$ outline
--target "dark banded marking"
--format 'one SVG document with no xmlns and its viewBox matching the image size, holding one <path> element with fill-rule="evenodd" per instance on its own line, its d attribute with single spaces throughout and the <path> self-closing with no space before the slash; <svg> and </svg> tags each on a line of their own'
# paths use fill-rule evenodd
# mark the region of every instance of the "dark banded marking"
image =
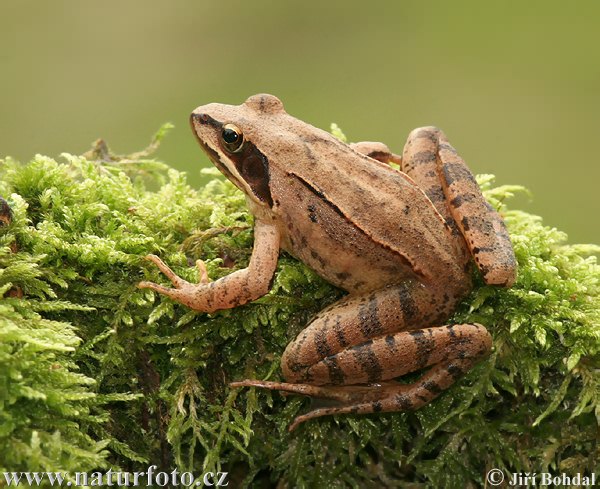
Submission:
<svg viewBox="0 0 600 489">
<path fill-rule="evenodd" d="M 351 349 L 355 359 L 363 371 L 367 374 L 367 382 L 376 382 L 382 379 L 383 369 L 375 353 L 372 348 L 373 341 L 369 341 L 356 346 Z"/>
<path fill-rule="evenodd" d="M 316 212 L 316 208 L 315 205 L 311 204 L 307 206 L 307 208 L 309 212 L 309 218 L 311 222 L 315 223 L 318 221 Z"/>
<path fill-rule="evenodd" d="M 456 182 L 463 181 L 467 181 L 476 184 L 476 180 L 470 170 L 466 167 L 464 163 L 457 163 L 446 163 L 442 165 L 442 168 L 447 185 L 449 186 Z"/>
<path fill-rule="evenodd" d="M 417 316 L 418 310 L 417 306 L 411 294 L 411 290 L 408 284 L 402 284 L 398 290 L 400 306 L 402 310 L 404 317 L 404 321 L 411 320 Z"/>
<path fill-rule="evenodd" d="M 411 400 L 407 395 L 403 394 L 397 394 L 395 397 L 395 401 L 400 410 L 404 411 L 413 409 L 413 404 Z"/>
<path fill-rule="evenodd" d="M 459 208 L 461 206 L 465 203 L 469 202 L 473 202 L 477 200 L 477 198 L 474 194 L 468 193 L 464 194 L 461 194 L 457 196 L 450 201 L 450 205 L 455 208 Z"/>
<path fill-rule="evenodd" d="M 330 356 L 333 353 L 328 343 L 327 338 L 326 327 L 325 329 L 326 323 L 324 323 L 323 327 L 315 332 L 314 337 L 315 347 L 320 357 L 323 358 Z"/>
<path fill-rule="evenodd" d="M 369 339 L 384 334 L 384 327 L 380 322 L 377 315 L 378 310 L 377 303 L 377 299 L 375 295 L 369 296 L 367 304 L 360 304 L 358 313 L 359 327 L 365 339 Z"/>
<path fill-rule="evenodd" d="M 396 350 L 396 341 L 394 335 L 387 335 L 385 338 L 385 343 L 387 347 L 390 351 L 395 352 Z"/>
<path fill-rule="evenodd" d="M 319 262 L 320 266 L 324 268 L 328 265 L 327 264 L 326 260 L 319 255 L 315 250 L 310 250 L 310 254 L 312 258 Z"/>
<path fill-rule="evenodd" d="M 448 201 L 450 210 L 486 283 L 490 284 L 508 286 L 515 282 L 516 274 L 516 262 L 509 235 L 503 220 L 496 210 L 483 196 L 474 176 L 461 158 L 457 155 L 456 151 L 447 141 L 444 135 L 440 133 L 439 155 L 441 159 L 441 179 Z M 486 254 L 483 249 L 490 250 Z"/>
<path fill-rule="evenodd" d="M 372 404 L 372 408 L 374 413 L 378 413 L 382 411 L 383 407 L 381 401 L 374 401 Z"/>
<path fill-rule="evenodd" d="M 416 364 L 418 369 L 425 367 L 427 364 L 430 356 L 435 346 L 435 342 L 432 337 L 432 331 L 430 328 L 425 334 L 424 330 L 415 330 L 409 332 L 415 343 L 416 351 Z"/>
<path fill-rule="evenodd" d="M 286 365 L 287 369 L 291 371 L 291 372 L 298 373 L 309 368 L 305 365 L 297 362 L 294 362 L 288 359 L 286 363 Z"/>
<path fill-rule="evenodd" d="M 428 150 L 424 150 L 413 154 L 410 159 L 411 163 L 418 165 L 429 163 L 437 159 L 437 155 L 435 151 Z"/>
<path fill-rule="evenodd" d="M 326 366 L 328 370 L 330 383 L 334 385 L 343 385 L 345 382 L 345 375 L 343 371 L 340 367 L 335 356 L 331 356 L 324 359 L 323 358 L 323 362 Z"/>
<path fill-rule="evenodd" d="M 454 325 L 448 325 L 447 328 L 449 335 L 452 338 L 456 338 L 456 333 L 454 329 Z"/>
<path fill-rule="evenodd" d="M 436 395 L 441 394 L 442 390 L 436 383 L 430 380 L 428 380 L 422 383 L 422 387 L 433 394 Z"/>
<path fill-rule="evenodd" d="M 333 330 L 336 336 L 339 345 L 343 348 L 347 347 L 349 344 L 346 338 L 344 333 L 344 329 L 341 323 L 341 315 L 336 315 L 335 322 L 333 326 Z"/>
<path fill-rule="evenodd" d="M 463 374 L 463 370 L 458 366 L 454 364 L 449 364 L 446 369 L 447 371 L 453 379 L 455 381 L 457 381 Z"/>
<path fill-rule="evenodd" d="M 464 216 L 461 221 L 462 227 L 465 232 L 466 232 L 470 230 L 469 219 L 467 216 Z"/>
<path fill-rule="evenodd" d="M 340 273 L 336 273 L 336 276 L 339 280 L 344 281 L 348 279 L 350 277 L 350 273 L 346 272 L 338 272 Z"/>
<path fill-rule="evenodd" d="M 495 233 L 492 222 L 481 218 L 476 216 L 464 216 L 461 221 L 461 223 L 465 232 L 472 230 L 477 231 L 489 236 Z"/>
</svg>

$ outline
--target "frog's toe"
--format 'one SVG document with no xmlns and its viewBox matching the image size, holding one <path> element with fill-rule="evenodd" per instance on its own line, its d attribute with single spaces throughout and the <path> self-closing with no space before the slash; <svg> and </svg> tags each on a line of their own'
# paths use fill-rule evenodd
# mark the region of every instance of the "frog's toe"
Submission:
<svg viewBox="0 0 600 489">
<path fill-rule="evenodd" d="M 293 432 L 300 424 L 311 419 L 332 414 L 327 408 L 322 408 L 313 410 L 306 414 L 297 416 L 291 424 L 289 425 L 288 430 L 289 432 Z"/>
<path fill-rule="evenodd" d="M 210 282 L 210 280 L 208 276 L 208 273 L 205 262 L 202 260 L 198 259 L 196 262 L 196 266 L 199 274 L 199 283 L 202 284 L 206 284 Z"/>
<path fill-rule="evenodd" d="M 330 406 L 314 408 L 305 414 L 297 416 L 288 428 L 289 433 L 293 431 L 302 423 L 309 420 L 324 416 L 340 414 L 365 414 L 377 412 L 381 412 L 381 407 L 382 403 L 378 400 L 373 400 L 373 401 L 345 404 L 337 402 L 332 402 Z"/>
<path fill-rule="evenodd" d="M 182 279 L 176 274 L 172 271 L 170 267 L 163 262 L 157 255 L 150 254 L 146 256 L 145 255 L 145 259 L 155 264 L 159 269 L 172 283 L 176 288 L 180 288 L 189 283 Z M 164 293 L 152 287 L 144 287 L 146 288 L 150 288 L 159 292 Z M 151 284 L 151 282 L 141 282 L 146 283 Z M 152 284 L 156 286 L 158 284 Z M 169 288 L 164 290 L 170 290 Z"/>
<path fill-rule="evenodd" d="M 137 288 L 144 289 L 144 288 L 153 290 L 154 291 L 165 295 L 170 296 L 173 290 L 173 289 L 152 282 L 146 281 L 142 281 L 137 284 Z"/>
<path fill-rule="evenodd" d="M 263 388 L 271 390 L 276 390 L 290 392 L 300 394 L 304 394 L 304 387 L 311 387 L 300 384 L 296 384 L 281 382 L 265 381 L 250 379 L 245 379 L 247 380 L 232 382 L 228 385 L 233 388 L 246 387 L 256 387 Z"/>
</svg>

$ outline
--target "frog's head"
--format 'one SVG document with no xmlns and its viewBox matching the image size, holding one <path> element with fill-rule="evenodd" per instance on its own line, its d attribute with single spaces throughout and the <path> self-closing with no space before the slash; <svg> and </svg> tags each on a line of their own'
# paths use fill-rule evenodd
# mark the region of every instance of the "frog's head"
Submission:
<svg viewBox="0 0 600 489">
<path fill-rule="evenodd" d="M 274 96 L 260 93 L 249 98 L 242 104 L 237 106 L 213 103 L 196 108 L 192 113 L 190 119 L 191 125 L 201 146 L 218 169 L 241 190 L 258 205 L 272 207 L 273 203 L 269 186 L 269 160 L 259 147 L 264 147 L 259 142 L 269 141 L 268 133 L 277 126 L 276 117 L 286 114 L 280 100 Z"/>
</svg>

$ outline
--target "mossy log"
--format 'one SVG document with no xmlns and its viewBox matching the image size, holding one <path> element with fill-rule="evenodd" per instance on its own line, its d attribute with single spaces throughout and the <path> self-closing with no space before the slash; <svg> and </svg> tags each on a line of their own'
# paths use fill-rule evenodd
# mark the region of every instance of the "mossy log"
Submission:
<svg viewBox="0 0 600 489">
<path fill-rule="evenodd" d="M 63 155 L 57 160 L 38 155 L 26 165 L 7 159 L 0 162 L 0 191 L 12 212 L 0 224 L 0 471 L 89 471 L 107 468 L 137 472 L 154 463 L 163 471 L 228 471 L 230 487 L 354 487 L 419 485 L 439 487 L 484 486 L 487 469 L 498 468 L 508 472 L 598 472 L 598 428 L 600 420 L 600 268 L 596 263 L 597 246 L 567 244 L 566 234 L 543 225 L 541 218 L 507 207 L 506 202 L 521 186 L 492 187 L 493 176 L 477 177 L 487 199 L 502 213 L 509 229 L 519 264 L 518 282 L 510 290 L 485 286 L 476 274 L 476 288 L 457 310 L 452 321 L 483 323 L 494 336 L 494 352 L 447 392 L 420 411 L 380 415 L 327 417 L 306 423 L 290 434 L 286 428 L 308 405 L 305 399 L 252 389 L 230 390 L 228 382 L 245 378 L 280 379 L 279 359 L 287 343 L 297 335 L 312 314 L 343 295 L 302 264 L 283 253 L 270 294 L 246 306 L 209 315 L 193 311 L 135 285 L 142 280 L 165 282 L 155 267 L 142 260 L 149 252 L 159 255 L 187 280 L 196 281 L 195 259 L 204 259 L 213 280 L 245 266 L 251 253 L 253 221 L 241 193 L 211 170 L 212 180 L 200 191 L 189 187 L 184 174 L 150 158 L 147 151 L 121 158 L 113 155 L 100 143 L 86 156 Z"/>
</svg>

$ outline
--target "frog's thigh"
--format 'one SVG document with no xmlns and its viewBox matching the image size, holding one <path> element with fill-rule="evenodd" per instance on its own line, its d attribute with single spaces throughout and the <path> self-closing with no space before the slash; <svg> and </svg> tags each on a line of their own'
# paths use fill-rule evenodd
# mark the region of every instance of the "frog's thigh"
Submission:
<svg viewBox="0 0 600 489">
<path fill-rule="evenodd" d="M 516 261 L 508 233 L 501 217 L 491 205 L 485 200 L 473 175 L 463 160 L 449 143 L 444 133 L 436 127 L 424 127 L 413 130 L 410 134 L 404 149 L 402 161 L 402 170 L 417 182 L 455 233 L 459 229 L 486 283 L 491 284 L 509 286 L 514 282 L 516 274 Z"/>
<path fill-rule="evenodd" d="M 335 363 L 335 355 L 345 350 L 349 351 L 370 340 L 398 332 L 438 323 L 447 318 L 455 304 L 446 296 L 438 294 L 417 282 L 408 282 L 385 288 L 364 296 L 347 296 L 318 314 L 315 318 L 285 350 L 282 360 L 282 368 L 284 376 L 289 382 L 308 382 L 318 384 L 343 384 L 345 376 Z M 318 364 L 325 366 L 328 373 L 321 373 L 317 379 L 310 369 Z M 375 373 L 378 368 L 376 362 L 371 362 Z M 369 356 L 365 347 L 365 363 Z"/>
<path fill-rule="evenodd" d="M 450 359 L 480 358 L 490 350 L 491 340 L 486 329 L 476 323 L 429 328 L 400 332 L 380 337 L 346 349 L 333 356 L 327 357 L 309 368 L 305 374 L 308 382 L 319 385 L 327 384 L 350 385 L 372 383 L 388 380 L 434 365 L 446 362 Z M 449 385 L 440 385 L 440 391 Z"/>
</svg>

